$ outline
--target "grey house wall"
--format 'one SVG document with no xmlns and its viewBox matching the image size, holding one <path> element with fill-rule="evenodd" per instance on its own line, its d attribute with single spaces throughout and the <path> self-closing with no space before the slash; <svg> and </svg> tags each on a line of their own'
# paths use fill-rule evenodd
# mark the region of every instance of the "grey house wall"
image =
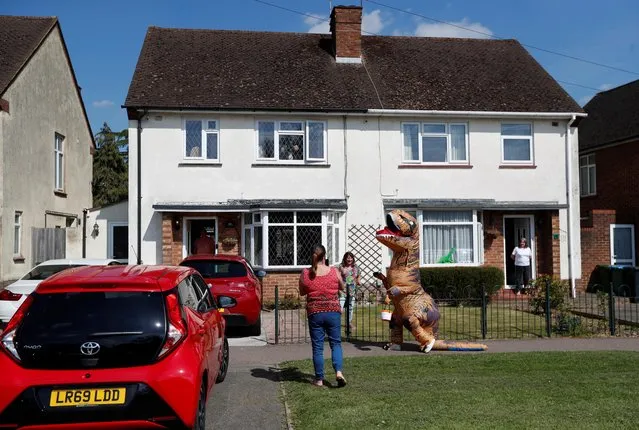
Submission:
<svg viewBox="0 0 639 430">
<path fill-rule="evenodd" d="M 0 187 L 0 280 L 18 279 L 32 266 L 31 227 L 53 227 L 70 228 L 67 232 L 67 257 L 81 257 L 75 254 L 81 250 L 81 231 L 82 209 L 91 207 L 92 156 L 91 151 L 92 139 L 65 52 L 60 30 L 56 26 L 2 97 L 9 102 L 10 112 L 0 112 L 0 166 L 2 183 Z M 54 193 L 54 158 L 55 132 L 64 136 L 64 194 Z M 13 258 L 15 211 L 22 211 L 22 260 Z M 61 215 L 69 213 L 72 217 Z"/>
</svg>

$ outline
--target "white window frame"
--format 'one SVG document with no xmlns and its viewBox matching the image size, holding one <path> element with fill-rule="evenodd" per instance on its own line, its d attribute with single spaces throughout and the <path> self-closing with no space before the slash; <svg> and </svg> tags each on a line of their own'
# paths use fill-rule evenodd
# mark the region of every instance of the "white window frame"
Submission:
<svg viewBox="0 0 639 430">
<path fill-rule="evenodd" d="M 501 155 L 501 163 L 509 165 L 534 165 L 535 156 L 534 153 L 534 125 L 532 122 L 520 121 L 515 121 L 511 122 L 500 122 L 500 129 Z M 517 140 L 519 139 L 527 139 L 529 143 L 530 160 L 505 160 L 505 140 Z M 502 125 L 526 125 L 530 126 L 530 135 L 502 135 Z"/>
<path fill-rule="evenodd" d="M 14 257 L 22 257 L 22 248 L 21 244 L 22 240 L 22 226 L 23 211 L 15 211 L 14 216 L 14 242 L 13 253 Z M 18 234 L 18 240 L 16 244 L 15 239 L 15 234 L 17 228 Z"/>
<path fill-rule="evenodd" d="M 449 267 L 464 266 L 471 267 L 480 266 L 483 261 L 483 245 L 480 249 L 480 243 L 483 244 L 483 240 L 480 240 L 479 235 L 481 232 L 483 235 L 483 229 L 480 225 L 480 216 L 477 210 L 463 208 L 457 209 L 452 208 L 448 209 L 417 210 L 418 222 L 420 228 L 420 265 L 424 267 Z M 473 263 L 454 263 L 450 264 L 442 263 L 426 263 L 424 260 L 424 239 L 423 231 L 425 225 L 472 225 L 473 243 Z M 465 212 L 472 212 L 472 221 L 454 222 L 440 222 L 424 221 L 424 212 L 449 212 L 447 211 L 456 212 L 462 211 Z"/>
<path fill-rule="evenodd" d="M 214 118 L 183 118 L 183 134 L 182 138 L 183 156 L 184 160 L 189 160 L 216 163 L 220 163 L 220 123 L 218 119 Z M 187 121 L 201 122 L 201 140 L 200 144 L 201 152 L 201 156 L 190 156 L 187 153 Z M 217 135 L 217 158 L 208 158 L 208 148 L 207 141 L 208 135 Z M 209 122 L 215 122 L 215 128 L 209 128 Z"/>
<path fill-rule="evenodd" d="M 596 194 L 596 157 L 594 153 L 589 154 L 580 156 L 579 161 L 580 197 L 595 196 Z M 581 180 L 582 176 L 581 174 L 582 170 L 586 170 L 587 174 L 586 175 L 588 182 L 587 187 L 585 187 Z"/>
<path fill-rule="evenodd" d="M 328 125 L 326 121 L 312 120 L 288 119 L 261 119 L 256 121 L 255 126 L 255 160 L 259 162 L 263 162 L 279 164 L 318 164 L 327 162 Z M 279 159 L 279 147 L 280 135 L 293 135 L 302 136 L 303 140 L 303 159 L 299 160 Z M 274 130 L 274 156 L 270 158 L 266 157 L 260 157 L 260 150 L 259 146 L 260 142 L 259 127 L 261 123 L 272 123 Z M 323 124 L 322 139 L 323 137 L 322 148 L 323 157 L 310 157 L 310 125 L 316 123 Z M 301 124 L 301 130 L 281 130 L 281 123 L 297 123 Z"/>
<path fill-rule="evenodd" d="M 65 171 L 64 166 L 64 147 L 65 137 L 59 133 L 55 133 L 54 138 L 54 191 L 64 191 L 64 175 Z"/>
<path fill-rule="evenodd" d="M 402 164 L 432 165 L 469 165 L 469 127 L 468 123 L 462 122 L 435 122 L 431 121 L 425 122 L 407 121 L 401 123 L 402 160 Z M 442 137 L 446 138 L 446 161 L 440 162 L 423 160 L 423 144 L 422 139 L 425 137 Z M 416 125 L 418 128 L 418 157 L 416 160 L 406 159 L 405 154 L 404 125 Z M 465 141 L 465 152 L 463 160 L 451 160 L 452 147 L 451 126 L 463 126 L 465 131 L 464 133 Z M 424 127 L 431 125 L 443 125 L 445 129 L 443 133 L 430 133 L 424 132 Z"/>
<path fill-rule="evenodd" d="M 265 269 L 278 270 L 298 269 L 309 266 L 308 261 L 300 262 L 295 262 L 297 255 L 297 226 L 321 226 L 322 242 L 326 247 L 328 235 L 328 226 L 332 225 L 333 242 L 332 259 L 329 263 L 336 264 L 341 261 L 340 251 L 343 244 L 343 238 L 339 233 L 344 230 L 341 225 L 343 218 L 343 211 L 314 209 L 278 209 L 274 210 L 255 211 L 251 212 L 252 216 L 252 224 L 245 223 L 243 216 L 243 225 L 242 252 L 244 253 L 247 247 L 246 241 L 250 241 L 250 256 L 243 255 L 254 267 L 261 267 Z M 293 239 L 294 247 L 293 251 L 295 265 L 271 265 L 269 259 L 269 228 L 279 226 L 293 226 Z M 294 212 L 293 223 L 269 223 L 269 212 Z M 255 249 L 255 227 L 262 227 L 262 265 L 258 264 L 254 261 Z M 297 220 L 297 214 L 305 212 L 320 212 L 322 217 L 320 223 L 299 223 Z M 331 222 L 331 213 L 333 217 Z M 255 217 L 258 215 L 259 219 Z"/>
<path fill-rule="evenodd" d="M 610 234 L 609 238 L 610 246 L 610 264 L 612 265 L 635 266 L 636 259 L 635 238 L 635 233 L 634 224 L 610 224 Z M 616 258 L 614 252 L 614 232 L 615 228 L 629 228 L 631 233 L 632 259 L 632 261 L 628 260 L 622 260 L 621 264 Z"/>
</svg>

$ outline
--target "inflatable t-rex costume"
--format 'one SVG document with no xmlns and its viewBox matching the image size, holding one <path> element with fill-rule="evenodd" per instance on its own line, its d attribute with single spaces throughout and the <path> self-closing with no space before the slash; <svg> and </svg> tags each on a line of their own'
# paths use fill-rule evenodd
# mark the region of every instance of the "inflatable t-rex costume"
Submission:
<svg viewBox="0 0 639 430">
<path fill-rule="evenodd" d="M 426 353 L 432 349 L 441 350 L 474 351 L 487 349 L 486 345 L 480 344 L 456 342 L 448 342 L 436 339 L 440 315 L 437 307 L 431 296 L 425 292 L 421 285 L 419 266 L 419 228 L 416 220 L 409 214 L 400 210 L 394 210 L 386 216 L 386 227 L 376 233 L 376 239 L 393 251 L 393 257 L 386 276 L 378 272 L 373 275 L 382 281 L 387 291 L 387 301 L 392 300 L 395 308 L 390 322 L 391 334 L 391 341 L 384 349 L 400 349 L 403 342 L 403 327 L 408 328 L 420 345 L 420 350 Z"/>
</svg>

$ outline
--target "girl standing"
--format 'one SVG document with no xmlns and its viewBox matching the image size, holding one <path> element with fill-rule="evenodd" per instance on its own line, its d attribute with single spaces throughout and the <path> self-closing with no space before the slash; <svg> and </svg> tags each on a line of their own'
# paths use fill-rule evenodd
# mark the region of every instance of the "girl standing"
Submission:
<svg viewBox="0 0 639 430">
<path fill-rule="evenodd" d="M 348 308 L 347 319 L 350 329 L 353 330 L 356 328 L 352 323 L 353 313 L 355 302 L 355 296 L 357 287 L 360 283 L 360 271 L 358 267 L 355 263 L 355 257 L 353 253 L 349 251 L 344 254 L 342 261 L 339 267 L 340 272 L 346 286 L 346 293 L 340 291 L 340 305 L 343 312 L 345 305 Z"/>
</svg>

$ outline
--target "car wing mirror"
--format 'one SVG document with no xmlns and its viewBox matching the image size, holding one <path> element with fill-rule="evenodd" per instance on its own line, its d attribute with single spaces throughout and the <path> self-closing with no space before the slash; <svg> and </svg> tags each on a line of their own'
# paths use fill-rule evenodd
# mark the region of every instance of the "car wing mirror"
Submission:
<svg viewBox="0 0 639 430">
<path fill-rule="evenodd" d="M 235 299 L 227 296 L 219 296 L 217 297 L 218 307 L 222 309 L 234 307 L 237 303 Z"/>
</svg>

